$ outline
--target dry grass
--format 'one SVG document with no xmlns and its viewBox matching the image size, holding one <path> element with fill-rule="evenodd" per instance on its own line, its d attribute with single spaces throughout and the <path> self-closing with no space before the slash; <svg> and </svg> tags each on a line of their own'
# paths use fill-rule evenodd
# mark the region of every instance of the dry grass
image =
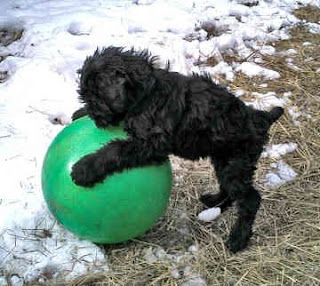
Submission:
<svg viewBox="0 0 320 286">
<path fill-rule="evenodd" d="M 252 92 L 262 92 L 273 91 L 280 95 L 288 91 L 292 92 L 291 99 L 302 114 L 298 119 L 301 125 L 296 125 L 290 115 L 286 114 L 272 129 L 271 143 L 295 142 L 299 145 L 296 151 L 285 156 L 285 160 L 299 174 L 295 180 L 276 189 L 268 189 L 264 187 L 263 177 L 270 168 L 271 159 L 264 159 L 259 162 L 256 183 L 261 191 L 263 202 L 254 227 L 254 234 L 249 248 L 245 251 L 232 256 L 225 248 L 224 244 L 235 217 L 235 212 L 233 208 L 211 224 L 197 221 L 196 215 L 202 208 L 198 200 L 199 195 L 204 192 L 217 190 L 218 186 L 212 169 L 207 160 L 195 163 L 172 158 L 175 169 L 175 184 L 173 188 L 170 203 L 166 213 L 154 227 L 144 236 L 125 244 L 104 247 L 109 259 L 110 272 L 105 274 L 80 277 L 68 284 L 69 286 L 92 285 L 180 285 L 191 277 L 199 275 L 205 279 L 208 285 L 320 285 L 320 148 L 320 72 L 315 71 L 320 68 L 320 51 L 318 47 L 320 35 L 311 35 L 302 27 L 297 27 L 292 30 L 292 39 L 275 44 L 278 51 L 294 48 L 298 53 L 290 56 L 298 70 L 286 63 L 286 56 L 264 56 L 265 66 L 281 73 L 281 78 L 268 82 L 268 88 L 258 86 L 266 81 L 258 78 L 250 79 L 240 74 L 232 84 L 233 89 L 239 88 Z M 198 251 L 193 252 L 187 249 L 193 244 L 198 246 Z M 172 270 L 178 270 L 179 278 L 172 274 Z M 307 40 L 313 45 L 302 45 Z M 302 16 L 303 10 L 296 13 Z M 248 96 L 243 100 L 251 100 Z"/>
<path fill-rule="evenodd" d="M 15 41 L 19 40 L 22 37 L 24 30 L 19 28 L 0 27 L 0 45 L 3 46 L 7 46 L 14 42 Z"/>
<path fill-rule="evenodd" d="M 295 14 L 295 16 L 302 20 L 305 20 L 309 22 L 318 23 L 320 22 L 320 16 L 319 9 L 313 6 L 310 5 L 303 8 L 296 10 L 294 14 Z"/>
</svg>

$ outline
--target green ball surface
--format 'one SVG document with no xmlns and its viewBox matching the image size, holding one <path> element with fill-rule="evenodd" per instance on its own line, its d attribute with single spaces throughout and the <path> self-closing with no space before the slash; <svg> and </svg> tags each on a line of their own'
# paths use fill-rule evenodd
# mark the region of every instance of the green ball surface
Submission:
<svg viewBox="0 0 320 286">
<path fill-rule="evenodd" d="M 92 188 L 85 188 L 74 184 L 71 178 L 71 167 L 83 156 L 94 152 L 112 140 L 122 138 L 128 138 L 122 127 L 112 127 L 105 129 L 98 129 L 92 120 L 86 116 L 75 121 L 60 132 L 50 146 L 45 157 L 42 169 L 42 186 L 44 197 L 49 209 L 58 221 L 67 229 L 81 238 L 100 243 L 116 243 L 123 242 L 143 234 L 154 224 L 165 211 L 169 198 L 172 182 L 172 176 L 171 167 L 169 162 L 159 166 L 140 167 L 113 174 L 100 183 L 95 184 Z"/>
</svg>

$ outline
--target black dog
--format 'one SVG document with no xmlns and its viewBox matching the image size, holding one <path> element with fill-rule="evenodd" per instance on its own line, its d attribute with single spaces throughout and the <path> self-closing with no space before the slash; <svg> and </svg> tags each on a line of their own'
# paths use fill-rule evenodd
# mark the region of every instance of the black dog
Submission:
<svg viewBox="0 0 320 286">
<path fill-rule="evenodd" d="M 151 56 L 147 51 L 139 52 L 132 50 L 128 51 L 115 47 L 108 47 L 88 58 L 85 62 L 81 71 L 79 95 L 85 106 L 73 115 L 73 119 L 88 114 L 100 129 L 123 121 L 129 138 L 125 140 L 116 140 L 103 147 L 95 153 L 85 156 L 72 167 L 72 177 L 75 183 L 82 186 L 89 187 L 103 180 L 112 173 L 135 167 L 163 163 L 172 154 L 192 160 L 210 156 L 220 185 L 220 192 L 214 195 L 208 194 L 201 197 L 201 201 L 208 207 L 218 206 L 223 211 L 235 201 L 238 207 L 238 219 L 231 232 L 227 245 L 232 252 L 236 252 L 246 247 L 252 232 L 252 226 L 261 200 L 258 192 L 252 184 L 256 163 L 268 138 L 268 129 L 283 113 L 282 107 L 275 107 L 269 112 L 259 111 L 247 106 L 224 88 L 216 84 L 207 76 L 194 75 L 189 77 L 163 69 L 156 68 L 155 63 L 156 58 Z"/>
</svg>

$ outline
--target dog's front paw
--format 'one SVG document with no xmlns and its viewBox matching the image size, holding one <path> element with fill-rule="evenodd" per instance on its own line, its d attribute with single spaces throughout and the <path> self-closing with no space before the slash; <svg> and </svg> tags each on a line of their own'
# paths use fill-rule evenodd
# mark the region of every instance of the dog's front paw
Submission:
<svg viewBox="0 0 320 286">
<path fill-rule="evenodd" d="M 74 183 L 80 186 L 87 187 L 92 187 L 95 183 L 100 182 L 101 182 L 105 177 L 102 172 L 102 166 L 101 168 L 97 168 L 99 165 L 98 161 L 98 157 L 94 154 L 91 154 L 86 156 L 81 159 L 75 164 L 73 165 L 71 175 L 72 179 Z"/>
</svg>

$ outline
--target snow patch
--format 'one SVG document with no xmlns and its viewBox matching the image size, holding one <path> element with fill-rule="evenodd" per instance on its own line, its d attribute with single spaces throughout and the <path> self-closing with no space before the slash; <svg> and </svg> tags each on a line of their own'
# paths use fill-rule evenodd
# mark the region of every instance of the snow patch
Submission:
<svg viewBox="0 0 320 286">
<path fill-rule="evenodd" d="M 90 35 L 90 34 L 92 30 L 92 26 L 86 22 L 80 21 L 76 21 L 71 23 L 70 24 L 67 30 L 70 34 L 78 36 L 83 35 Z"/>
<path fill-rule="evenodd" d="M 71 117 L 69 116 L 68 116 L 62 112 L 58 112 L 58 113 L 51 115 L 48 116 L 48 120 L 53 124 L 67 125 L 71 123 L 72 121 Z"/>
<path fill-rule="evenodd" d="M 265 79 L 272 80 L 276 79 L 280 77 L 280 75 L 278 72 L 265 68 L 262 67 L 254 63 L 249 62 L 245 62 L 241 64 L 235 69 L 237 72 L 241 72 L 245 74 L 249 77 L 253 77 L 258 76 L 264 77 Z"/>
<path fill-rule="evenodd" d="M 306 46 L 312 46 L 312 43 L 307 41 L 308 42 L 305 42 L 301 45 Z"/>
<path fill-rule="evenodd" d="M 214 220 L 219 216 L 220 216 L 221 212 L 221 208 L 217 207 L 213 207 L 205 210 L 198 214 L 198 219 L 205 222 L 210 222 Z"/>
<path fill-rule="evenodd" d="M 298 108 L 298 107 L 293 105 L 293 106 L 288 107 L 288 109 L 287 110 L 289 115 L 290 115 L 294 122 L 298 122 L 299 121 L 295 121 L 301 116 L 301 113 Z"/>
<path fill-rule="evenodd" d="M 280 186 L 295 179 L 297 175 L 297 174 L 285 161 L 281 160 L 278 160 L 280 161 L 270 164 L 270 167 L 274 170 L 266 174 L 266 185 L 272 188 L 275 188 Z"/>
<path fill-rule="evenodd" d="M 276 93 L 272 92 L 268 92 L 264 94 L 256 92 L 253 92 L 252 95 L 255 96 L 255 100 L 250 102 L 247 102 L 245 103 L 253 107 L 260 110 L 266 110 L 271 109 L 271 108 L 276 106 L 285 107 L 286 104 L 286 100 L 277 96 Z"/>
<path fill-rule="evenodd" d="M 207 284 L 205 280 L 201 277 L 196 277 L 192 278 L 181 284 L 181 286 L 207 286 Z"/>
<path fill-rule="evenodd" d="M 287 143 L 283 144 L 274 144 L 270 146 L 267 146 L 265 150 L 262 154 L 261 156 L 264 157 L 268 157 L 272 158 L 277 159 L 284 155 L 295 151 L 297 147 L 297 144 L 295 143 Z"/>
<path fill-rule="evenodd" d="M 220 63 L 213 67 L 206 67 L 205 72 L 210 74 L 211 75 L 219 75 L 221 74 L 225 76 L 227 80 L 232 81 L 234 78 L 234 73 L 232 67 L 225 62 L 220 62 Z"/>
<path fill-rule="evenodd" d="M 320 34 L 320 24 L 314 23 L 307 23 L 306 25 L 310 33 L 316 34 Z"/>
<path fill-rule="evenodd" d="M 199 250 L 199 246 L 195 244 L 194 244 L 192 245 L 188 248 L 189 253 L 190 252 L 193 253 L 197 253 Z"/>
<path fill-rule="evenodd" d="M 55 222 L 44 205 L 42 205 L 42 209 L 27 216 L 25 211 L 21 212 L 21 215 L 25 215 L 24 229 L 19 229 L 19 225 L 14 225 L 3 233 L 0 240 L 1 246 L 0 259 L 12 273 L 14 273 L 26 282 L 33 283 L 37 283 L 41 277 L 50 279 L 57 278 L 61 275 L 65 276 L 69 279 L 74 278 L 83 273 L 90 271 L 97 273 L 108 271 L 108 266 L 105 254 L 91 242 L 86 241 L 82 241 L 58 225 Z"/>
</svg>

